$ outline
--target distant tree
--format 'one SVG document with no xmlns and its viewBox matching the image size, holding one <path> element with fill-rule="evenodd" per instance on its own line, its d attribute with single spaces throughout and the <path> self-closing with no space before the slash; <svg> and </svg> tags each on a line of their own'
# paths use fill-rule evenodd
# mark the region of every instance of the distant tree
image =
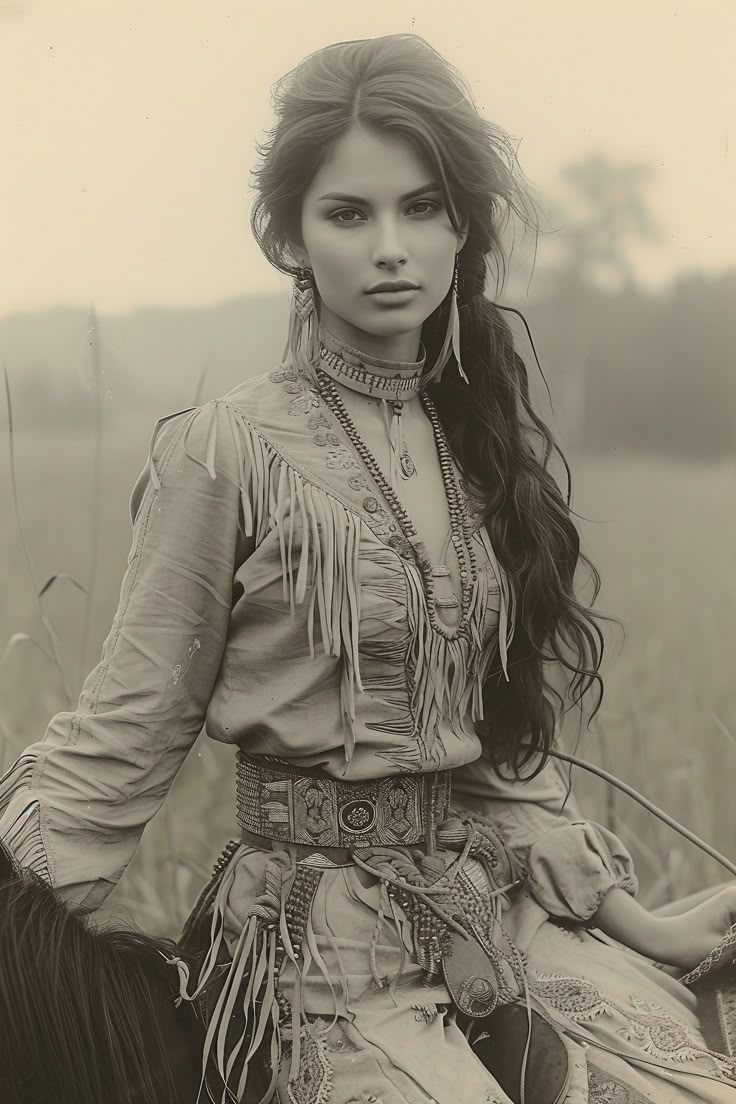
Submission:
<svg viewBox="0 0 736 1104">
<path fill-rule="evenodd" d="M 653 175 L 653 169 L 644 163 L 617 163 L 598 151 L 582 159 L 566 164 L 560 172 L 563 194 L 547 204 L 550 222 L 554 230 L 561 255 L 557 264 L 546 272 L 545 286 L 555 303 L 556 387 L 555 396 L 559 409 L 561 435 L 567 444 L 581 447 L 584 440 L 588 374 L 596 334 L 591 323 L 594 302 L 601 287 L 635 289 L 635 280 L 625 247 L 631 238 L 653 241 L 659 238 L 660 230 L 649 210 L 643 189 Z"/>
<path fill-rule="evenodd" d="M 643 190 L 654 174 L 652 167 L 643 163 L 615 163 L 601 153 L 593 153 L 586 158 L 563 166 L 560 175 L 570 198 L 558 201 L 554 207 L 554 221 L 562 226 L 561 239 L 565 255 L 561 270 L 569 279 L 591 284 L 617 276 L 619 285 L 634 284 L 634 276 L 625 246 L 631 237 L 652 242 L 660 239 L 661 232 L 644 199 Z"/>
</svg>

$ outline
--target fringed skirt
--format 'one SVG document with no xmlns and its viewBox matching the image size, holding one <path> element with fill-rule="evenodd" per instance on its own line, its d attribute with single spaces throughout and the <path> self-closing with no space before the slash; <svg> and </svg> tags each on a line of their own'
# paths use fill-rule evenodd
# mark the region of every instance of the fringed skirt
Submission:
<svg viewBox="0 0 736 1104">
<path fill-rule="evenodd" d="M 219 1071 L 215 1100 L 272 1100 L 295 1104 L 517 1104 L 519 1093 L 508 1094 L 472 1049 L 445 982 L 441 960 L 458 909 L 489 937 L 501 1003 L 518 1001 L 535 1006 L 556 1029 L 567 1051 L 568 1075 L 561 1099 L 567 1104 L 736 1104 L 734 1059 L 710 1049 L 703 1038 L 693 994 L 650 961 L 583 928 L 555 924 L 531 897 L 510 887 L 513 873 L 492 846 L 493 834 L 482 825 L 451 820 L 437 830 L 438 850 L 430 856 L 415 848 L 356 851 L 349 866 L 302 866 L 287 846 L 269 852 L 234 843 L 206 894 L 207 951 L 196 978 L 180 963 L 182 997 L 199 1000 L 220 969 L 217 998 L 211 1005 L 202 1065 Z"/>
</svg>

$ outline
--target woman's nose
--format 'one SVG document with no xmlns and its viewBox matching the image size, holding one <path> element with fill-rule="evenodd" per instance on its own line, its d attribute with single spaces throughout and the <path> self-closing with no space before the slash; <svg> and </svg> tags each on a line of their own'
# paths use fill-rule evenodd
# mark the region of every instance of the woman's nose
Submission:
<svg viewBox="0 0 736 1104">
<path fill-rule="evenodd" d="M 406 249 L 401 239 L 398 226 L 393 219 L 386 219 L 379 224 L 374 252 L 374 260 L 379 263 L 394 265 L 404 263 L 407 258 Z"/>
</svg>

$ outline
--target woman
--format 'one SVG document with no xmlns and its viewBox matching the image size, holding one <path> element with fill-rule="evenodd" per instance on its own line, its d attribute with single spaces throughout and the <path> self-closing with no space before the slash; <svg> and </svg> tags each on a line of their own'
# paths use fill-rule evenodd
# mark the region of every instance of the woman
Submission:
<svg viewBox="0 0 736 1104">
<path fill-rule="evenodd" d="M 201 969 L 180 964 L 181 998 L 198 1000 L 218 977 L 204 1050 L 230 1088 L 221 1098 L 306 1102 L 619 1101 L 734 1101 L 736 1086 L 730 1061 L 704 1044 L 692 994 L 651 960 L 686 972 L 712 951 L 733 921 L 736 895 L 730 888 L 680 917 L 657 918 L 638 906 L 631 857 L 611 832 L 579 817 L 550 758 L 563 698 L 550 685 L 561 671 L 577 699 L 597 682 L 601 639 L 592 614 L 573 597 L 573 574 L 582 555 L 567 505 L 546 469 L 552 438 L 529 404 L 525 371 L 500 310 L 483 296 L 488 261 L 503 271 L 499 217 L 525 206 L 507 139 L 479 116 L 458 74 L 420 38 L 400 35 L 330 46 L 307 58 L 277 89 L 278 118 L 257 171 L 253 230 L 266 259 L 296 280 L 284 363 L 204 405 L 160 420 L 130 502 L 135 535 L 113 626 L 74 712 L 53 717 L 44 740 L 28 749 L 0 783 L 0 837 L 70 900 L 96 909 L 123 872 L 199 731 L 236 746 L 237 819 L 243 832 L 192 914 L 185 941 L 203 937 Z"/>
</svg>

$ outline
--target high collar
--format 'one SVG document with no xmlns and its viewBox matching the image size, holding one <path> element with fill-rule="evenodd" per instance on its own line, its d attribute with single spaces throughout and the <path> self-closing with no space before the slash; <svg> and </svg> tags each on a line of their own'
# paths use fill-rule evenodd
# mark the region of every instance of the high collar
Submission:
<svg viewBox="0 0 736 1104">
<path fill-rule="evenodd" d="M 426 358 L 426 351 L 420 341 L 421 358 L 413 362 L 399 361 L 368 354 L 338 338 L 328 330 L 324 324 L 320 322 L 319 333 L 321 348 L 320 367 L 335 380 L 347 387 L 365 394 L 398 399 L 408 399 L 420 391 Z"/>
</svg>

